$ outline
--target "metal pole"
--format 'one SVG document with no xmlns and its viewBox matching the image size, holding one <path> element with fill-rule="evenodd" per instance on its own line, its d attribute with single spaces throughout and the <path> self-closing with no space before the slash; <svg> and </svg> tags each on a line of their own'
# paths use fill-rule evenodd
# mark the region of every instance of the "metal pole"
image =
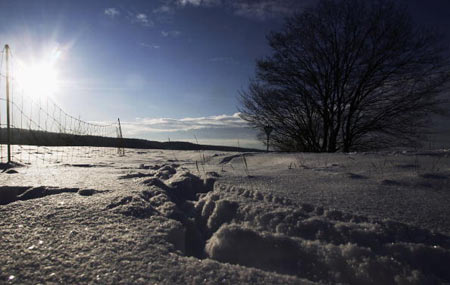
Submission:
<svg viewBox="0 0 450 285">
<path fill-rule="evenodd" d="M 269 152 L 269 134 L 267 134 L 267 148 L 266 152 Z"/>
<path fill-rule="evenodd" d="M 6 97 L 7 117 L 7 149 L 8 163 L 11 163 L 11 140 L 10 119 L 10 105 L 9 84 L 9 45 L 5 44 L 5 51 L 6 57 L 5 55 L 6 61 Z"/>
</svg>

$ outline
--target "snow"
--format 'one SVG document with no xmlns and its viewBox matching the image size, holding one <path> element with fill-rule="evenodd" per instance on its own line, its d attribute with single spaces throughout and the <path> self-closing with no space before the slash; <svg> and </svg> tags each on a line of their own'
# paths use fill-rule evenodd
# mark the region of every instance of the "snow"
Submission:
<svg viewBox="0 0 450 285">
<path fill-rule="evenodd" d="M 23 284 L 49 283 L 200 284 L 311 284 L 315 283 L 370 284 L 433 284 L 450 282 L 450 221 L 449 192 L 450 162 L 447 150 L 421 152 L 407 151 L 349 154 L 255 153 L 233 153 L 206 151 L 127 150 L 125 158 L 108 151 L 106 156 L 95 156 L 57 163 L 32 163 L 1 174 L 0 205 L 0 283 Z"/>
</svg>

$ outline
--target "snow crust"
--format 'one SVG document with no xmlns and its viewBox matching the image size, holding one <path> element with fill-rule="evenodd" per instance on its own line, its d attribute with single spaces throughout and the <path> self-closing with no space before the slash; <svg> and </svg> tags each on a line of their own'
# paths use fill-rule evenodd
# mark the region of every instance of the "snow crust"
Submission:
<svg viewBox="0 0 450 285">
<path fill-rule="evenodd" d="M 317 282 L 355 284 L 427 284 L 438 283 L 449 280 L 450 275 L 446 269 L 450 263 L 450 241 L 448 237 L 403 224 L 389 221 L 381 222 L 336 211 L 323 210 L 307 204 L 299 206 L 282 199 L 278 205 L 267 205 L 266 199 L 258 199 L 258 193 L 250 190 L 230 189 L 231 197 L 239 197 L 239 208 L 231 222 L 223 224 L 211 237 L 207 242 L 205 250 L 208 257 L 224 262 L 243 265 L 296 276 Z M 242 201 L 244 196 L 253 203 Z"/>
<path fill-rule="evenodd" d="M 38 283 L 231 284 L 437 284 L 450 282 L 450 250 L 448 202 L 450 196 L 448 185 L 450 165 L 446 151 L 320 155 L 294 154 L 247 154 L 233 153 L 130 150 L 125 158 L 110 157 L 90 158 L 74 163 L 18 167 L 15 172 L 1 174 L 0 194 L 0 283 L 34 284 Z"/>
</svg>

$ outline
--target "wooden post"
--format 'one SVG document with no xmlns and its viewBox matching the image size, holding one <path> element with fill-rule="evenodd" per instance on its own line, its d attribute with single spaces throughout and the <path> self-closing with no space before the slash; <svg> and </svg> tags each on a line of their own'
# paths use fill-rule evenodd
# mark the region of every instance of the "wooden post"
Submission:
<svg viewBox="0 0 450 285">
<path fill-rule="evenodd" d="M 122 131 L 121 127 L 120 118 L 118 118 L 118 137 L 119 143 L 118 152 L 119 156 L 124 156 L 125 154 L 125 150 L 123 144 L 123 138 Z"/>
<path fill-rule="evenodd" d="M 10 119 L 10 105 L 9 84 L 9 45 L 6 44 L 5 47 L 6 70 L 6 97 L 7 117 L 7 148 L 8 164 L 11 163 L 11 140 Z"/>
</svg>

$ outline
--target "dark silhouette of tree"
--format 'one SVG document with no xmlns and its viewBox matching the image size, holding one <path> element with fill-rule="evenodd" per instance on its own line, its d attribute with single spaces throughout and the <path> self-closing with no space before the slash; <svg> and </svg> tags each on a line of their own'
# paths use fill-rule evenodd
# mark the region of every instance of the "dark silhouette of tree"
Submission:
<svg viewBox="0 0 450 285">
<path fill-rule="evenodd" d="M 256 75 L 247 89 L 241 92 L 241 117 L 254 127 L 263 130 L 265 126 L 272 126 L 271 144 L 279 150 L 328 152 L 360 150 L 378 147 L 409 145 L 416 143 L 426 126 L 431 113 L 440 112 L 441 94 L 448 86 L 450 75 L 450 59 L 444 48 L 442 35 L 416 26 L 405 9 L 388 0 L 322 0 L 317 5 L 287 19 L 282 31 L 272 33 L 267 37 L 273 54 L 257 62 Z"/>
</svg>

